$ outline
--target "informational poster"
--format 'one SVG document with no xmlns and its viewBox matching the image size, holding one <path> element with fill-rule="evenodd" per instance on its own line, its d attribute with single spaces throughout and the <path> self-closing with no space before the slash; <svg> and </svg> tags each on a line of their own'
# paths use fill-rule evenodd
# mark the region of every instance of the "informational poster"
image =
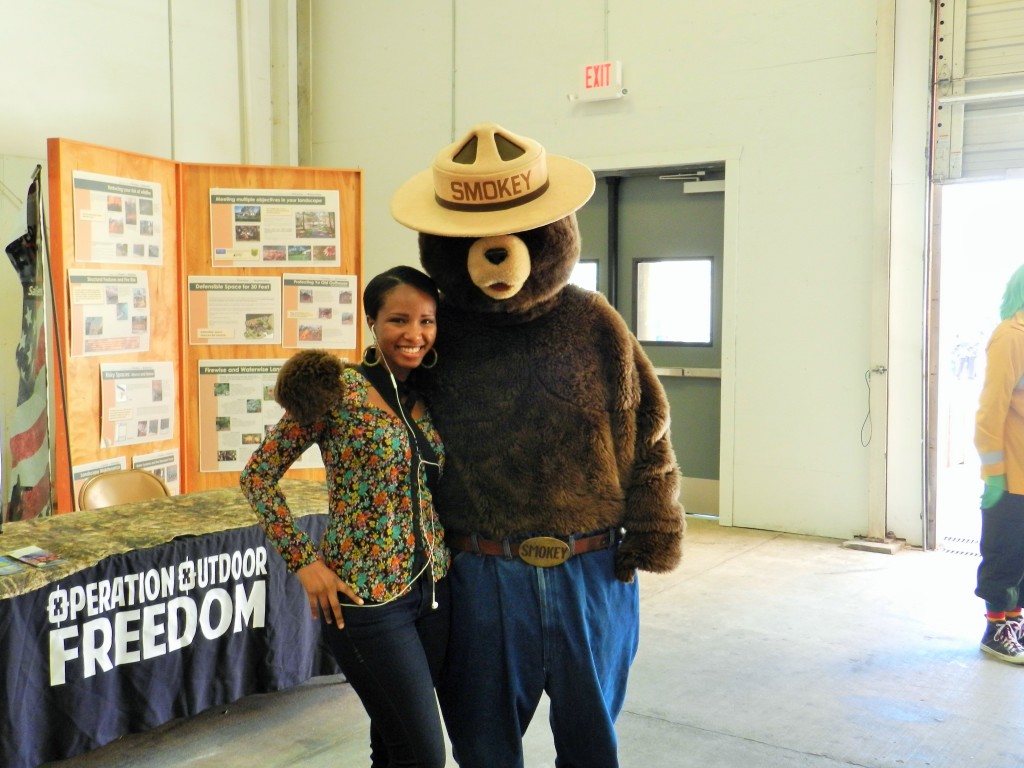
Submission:
<svg viewBox="0 0 1024 768">
<path fill-rule="evenodd" d="M 188 276 L 189 326 L 190 345 L 281 344 L 281 280 L 278 276 L 255 277 L 228 277 Z"/>
<path fill-rule="evenodd" d="M 286 267 L 320 269 L 340 266 L 340 193 L 336 190 L 298 190 L 210 189 L 212 267 Z"/>
<path fill-rule="evenodd" d="M 178 449 L 134 455 L 132 461 L 133 468 L 146 470 L 160 477 L 168 487 L 172 495 L 180 495 L 180 461 Z"/>
<path fill-rule="evenodd" d="M 148 351 L 150 346 L 150 302 L 147 272 L 140 270 L 136 271 L 80 270 L 68 269 L 70 305 L 70 354 L 74 356 L 105 355 Z"/>
<path fill-rule="evenodd" d="M 96 475 L 112 471 L 123 470 L 127 468 L 127 462 L 125 456 L 121 456 L 99 461 L 72 465 L 72 473 L 73 495 L 76 505 L 81 486 L 87 480 Z"/>
<path fill-rule="evenodd" d="M 164 257 L 164 247 L 162 227 L 162 191 L 160 183 L 115 177 L 81 171 L 72 171 L 75 247 L 75 260 L 79 262 L 162 265 Z"/>
<path fill-rule="evenodd" d="M 357 278 L 353 275 L 340 275 L 336 276 L 293 274 L 284 273 L 282 277 L 283 346 L 287 348 L 311 348 L 354 349 L 356 345 L 356 316 Z"/>
<path fill-rule="evenodd" d="M 170 439 L 174 435 L 175 385 L 173 362 L 148 362 L 126 364 L 100 363 L 101 388 L 101 414 L 100 447 L 106 448 L 139 443 L 154 442 Z"/>
<path fill-rule="evenodd" d="M 241 471 L 270 428 L 283 416 L 283 410 L 272 397 L 278 372 L 285 361 L 280 359 L 248 360 L 207 360 L 199 362 L 198 395 L 200 472 Z M 311 446 L 293 466 L 297 468 L 323 468 L 323 463 L 318 446 Z"/>
</svg>

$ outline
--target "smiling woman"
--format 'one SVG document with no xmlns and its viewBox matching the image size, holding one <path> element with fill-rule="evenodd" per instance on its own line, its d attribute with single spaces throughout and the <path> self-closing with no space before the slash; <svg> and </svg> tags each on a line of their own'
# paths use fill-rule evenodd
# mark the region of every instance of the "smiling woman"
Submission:
<svg viewBox="0 0 1024 768">
<path fill-rule="evenodd" d="M 310 349 L 297 353 L 282 366 L 273 396 L 287 411 L 251 456 L 240 483 L 269 539 L 302 585 L 313 620 L 320 620 L 324 639 L 370 717 L 373 765 L 444 766 L 445 748 L 434 688 L 447 649 L 450 603 L 447 573 L 451 558 L 433 503 L 433 493 L 444 463 L 444 449 L 425 404 L 419 398 L 412 382 L 417 368 L 435 363 L 437 290 L 428 276 L 410 267 L 397 267 L 373 278 L 363 291 L 364 308 L 375 345 L 365 350 L 361 366 L 347 366 L 329 353 Z M 312 444 L 319 444 L 327 471 L 330 517 L 323 539 L 315 543 L 296 526 L 278 483 L 295 460 Z"/>
<path fill-rule="evenodd" d="M 396 283 L 397 277 L 389 272 L 374 279 L 368 284 L 364 302 L 369 327 L 377 352 L 376 362 L 368 363 L 364 355 L 364 364 L 374 365 L 382 361 L 391 375 L 399 381 L 405 381 L 412 370 L 422 364 L 427 353 L 432 350 L 436 332 L 437 294 L 411 283 Z"/>
</svg>

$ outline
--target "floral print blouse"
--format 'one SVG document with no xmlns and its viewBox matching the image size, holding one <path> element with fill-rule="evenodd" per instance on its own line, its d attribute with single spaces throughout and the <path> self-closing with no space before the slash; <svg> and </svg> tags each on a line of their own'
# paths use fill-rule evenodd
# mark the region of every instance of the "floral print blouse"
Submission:
<svg viewBox="0 0 1024 768">
<path fill-rule="evenodd" d="M 383 601 L 400 594 L 414 577 L 413 567 L 416 542 L 410 482 L 411 451 L 408 431 L 399 417 L 368 402 L 370 384 L 355 367 L 346 367 L 341 375 L 342 399 L 331 411 L 310 424 L 300 425 L 286 413 L 267 435 L 244 469 L 239 482 L 268 538 L 292 572 L 315 561 L 319 554 L 310 536 L 296 526 L 278 483 L 293 462 L 312 444 L 319 444 L 326 469 L 329 509 L 328 524 L 320 547 L 325 563 L 366 600 Z M 446 574 L 451 559 L 427 484 L 425 469 L 419 468 L 419 528 L 422 533 L 424 550 L 431 555 L 433 580 L 437 581 Z M 428 413 L 416 422 L 434 448 L 440 464 L 444 463 L 443 445 Z"/>
</svg>

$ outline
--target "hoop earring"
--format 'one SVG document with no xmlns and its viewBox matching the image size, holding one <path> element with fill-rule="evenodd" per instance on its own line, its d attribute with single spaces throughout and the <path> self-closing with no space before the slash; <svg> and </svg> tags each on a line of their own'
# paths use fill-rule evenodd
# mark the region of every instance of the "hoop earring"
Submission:
<svg viewBox="0 0 1024 768">
<path fill-rule="evenodd" d="M 435 348 L 431 348 L 430 351 L 434 353 L 434 357 L 432 362 L 428 365 L 425 361 L 421 362 L 420 367 L 426 369 L 431 369 L 435 367 L 437 363 L 439 358 L 439 354 Z"/>
<path fill-rule="evenodd" d="M 377 365 L 381 362 L 381 357 L 377 348 L 377 347 L 370 345 L 364 352 L 361 360 L 362 364 L 368 367 L 373 367 Z M 370 354 L 372 350 L 372 360 Z"/>
</svg>

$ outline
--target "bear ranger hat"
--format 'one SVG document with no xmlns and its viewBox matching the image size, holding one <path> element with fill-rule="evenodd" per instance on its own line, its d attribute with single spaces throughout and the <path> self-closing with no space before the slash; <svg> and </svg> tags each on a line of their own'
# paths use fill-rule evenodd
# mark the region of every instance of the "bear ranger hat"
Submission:
<svg viewBox="0 0 1024 768">
<path fill-rule="evenodd" d="M 547 154 L 537 141 L 511 133 L 493 122 L 475 125 L 462 139 L 445 148 L 435 156 L 432 167 L 418 174 L 401 186 L 391 200 L 391 214 L 398 222 L 412 229 L 430 234 L 463 237 L 481 237 L 519 232 L 543 226 L 563 218 L 583 206 L 594 192 L 595 180 L 592 171 L 581 163 L 565 157 Z"/>
</svg>

